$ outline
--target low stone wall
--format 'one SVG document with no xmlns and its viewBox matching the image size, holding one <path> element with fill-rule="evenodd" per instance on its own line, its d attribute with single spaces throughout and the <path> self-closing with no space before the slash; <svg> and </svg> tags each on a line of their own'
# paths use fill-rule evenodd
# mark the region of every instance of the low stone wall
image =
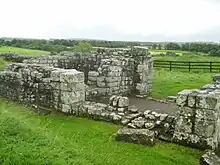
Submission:
<svg viewBox="0 0 220 165">
<path fill-rule="evenodd" d="M 85 95 L 84 74 L 73 69 L 71 70 L 60 69 L 46 66 L 17 63 L 9 65 L 3 72 L 0 72 L 0 96 L 8 98 L 36 108 L 49 108 L 57 110 L 64 112 L 73 114 L 76 109 L 80 106 L 82 106 L 85 100 Z"/>
<path fill-rule="evenodd" d="M 7 61 L 21 63 L 25 60 L 35 58 L 35 56 L 29 56 L 14 54 L 6 53 L 4 54 L 0 54 L 0 58 L 2 58 Z"/>
<path fill-rule="evenodd" d="M 93 94 L 86 97 L 89 98 L 107 96 L 109 97 L 114 94 L 120 94 L 125 95 L 133 93 L 140 94 L 145 96 L 151 91 L 152 87 L 153 61 L 151 57 L 147 55 L 147 50 L 143 48 L 137 47 L 133 47 L 135 48 L 127 49 L 101 48 L 96 51 L 97 52 L 87 53 L 61 52 L 59 56 L 50 56 L 25 60 L 25 63 L 36 64 L 41 64 L 54 67 L 68 69 L 75 69 L 84 73 L 85 77 L 85 82 L 93 92 L 87 92 L 87 94 Z"/>
</svg>

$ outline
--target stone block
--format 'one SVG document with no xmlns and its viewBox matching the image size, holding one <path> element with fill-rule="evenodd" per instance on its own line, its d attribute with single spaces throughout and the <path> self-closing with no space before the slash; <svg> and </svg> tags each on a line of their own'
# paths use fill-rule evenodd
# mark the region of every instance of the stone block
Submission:
<svg viewBox="0 0 220 165">
<path fill-rule="evenodd" d="M 129 105 L 129 101 L 128 97 L 120 97 L 118 101 L 118 107 L 122 108 L 130 106 Z"/>
<path fill-rule="evenodd" d="M 220 158 L 216 155 L 214 151 L 210 150 L 207 150 L 203 156 L 202 154 L 202 157 L 200 159 L 200 165 L 220 165 Z"/>
<path fill-rule="evenodd" d="M 215 121 L 211 121 L 203 120 L 196 118 L 195 121 L 195 132 L 193 132 L 199 136 L 206 137 L 204 138 L 213 137 L 215 136 L 215 131 L 216 123 Z"/>
<path fill-rule="evenodd" d="M 98 77 L 99 75 L 99 73 L 95 71 L 89 71 L 88 76 L 91 77 Z"/>
<path fill-rule="evenodd" d="M 195 112 L 196 112 L 195 114 L 195 118 L 202 120 L 217 121 L 218 115 L 216 111 L 207 109 L 196 109 Z"/>
<path fill-rule="evenodd" d="M 191 118 L 184 116 L 181 115 L 177 117 L 176 120 L 175 127 L 175 131 L 180 132 L 188 133 L 192 133 L 192 129 L 193 125 Z"/>
<path fill-rule="evenodd" d="M 183 106 L 187 106 L 188 102 L 187 104 L 188 99 L 188 95 L 194 91 L 192 90 L 184 90 L 182 91 L 177 94 L 176 103 L 177 105 L 182 107 Z"/>
<path fill-rule="evenodd" d="M 219 90 L 215 90 L 215 91 L 203 94 L 201 94 L 197 95 L 196 108 L 207 109 L 215 110 L 219 108 L 220 102 L 220 93 L 219 93 L 220 91 Z"/>
<path fill-rule="evenodd" d="M 154 132 L 147 129 L 133 129 L 127 128 L 123 128 L 119 130 L 115 138 L 116 141 L 122 141 L 131 143 L 147 145 L 147 146 L 151 146 L 155 145 L 155 139 L 154 134 L 155 136 Z"/>
<path fill-rule="evenodd" d="M 80 72 L 74 69 L 70 69 L 72 70 L 66 70 L 66 72 L 61 73 L 60 76 L 60 82 L 75 83 L 83 83 L 84 81 L 84 73 L 82 72 Z"/>
</svg>

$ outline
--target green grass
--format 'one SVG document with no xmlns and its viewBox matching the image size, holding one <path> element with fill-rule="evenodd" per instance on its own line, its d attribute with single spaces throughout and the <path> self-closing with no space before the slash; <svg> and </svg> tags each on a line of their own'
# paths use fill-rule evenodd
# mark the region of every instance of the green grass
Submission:
<svg viewBox="0 0 220 165">
<path fill-rule="evenodd" d="M 150 165 L 197 165 L 202 152 L 196 150 L 173 144 L 163 143 L 159 143 L 153 148 L 144 146 L 124 143 L 114 141 L 113 136 L 120 127 L 109 123 L 97 122 L 92 120 L 56 115 L 40 116 L 14 103 L 8 103 L 4 100 L 0 98 L 0 164 L 5 165 L 69 165 L 118 165 L 122 164 L 127 165 L 141 165 L 145 164 Z"/>
<path fill-rule="evenodd" d="M 154 58 L 155 60 L 159 60 L 172 61 L 199 61 L 197 62 L 202 61 L 206 61 L 204 62 L 213 61 L 220 62 L 220 57 L 213 57 L 206 55 L 208 54 L 202 53 L 190 52 L 186 51 L 172 50 L 150 50 L 148 51 L 152 54 L 157 54 L 169 52 L 174 52 L 178 54 L 178 56 L 162 56 L 164 57 L 156 56 Z"/>
<path fill-rule="evenodd" d="M 28 55 L 26 56 L 31 55 L 35 56 L 42 55 L 49 55 L 50 53 L 50 52 L 39 50 L 34 50 L 21 48 L 13 47 L 4 46 L 0 46 L 0 54 L 3 53 L 13 53 L 21 55 Z"/>
<path fill-rule="evenodd" d="M 0 71 L 1 71 L 10 63 L 8 62 L 7 62 L 4 60 L 0 58 Z"/>
<path fill-rule="evenodd" d="M 168 96 L 174 96 L 179 92 L 185 89 L 196 89 L 201 87 L 209 83 L 211 83 L 212 79 L 212 75 L 213 76 L 216 74 L 214 73 L 202 73 L 182 72 L 174 71 L 162 70 L 164 69 L 161 70 L 157 69 L 159 70 L 155 70 L 154 75 L 153 82 L 152 97 L 162 99 L 166 98 Z"/>
</svg>

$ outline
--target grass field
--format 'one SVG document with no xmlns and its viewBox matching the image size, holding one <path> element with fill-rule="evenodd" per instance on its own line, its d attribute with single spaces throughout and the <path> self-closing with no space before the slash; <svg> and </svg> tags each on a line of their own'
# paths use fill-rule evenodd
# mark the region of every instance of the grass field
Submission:
<svg viewBox="0 0 220 165">
<path fill-rule="evenodd" d="M 9 63 L 10 62 L 7 62 L 0 58 L 0 71 L 4 69 Z"/>
<path fill-rule="evenodd" d="M 21 48 L 13 47 L 4 46 L 0 46 L 0 54 L 3 53 L 13 53 L 21 55 L 28 55 L 26 56 L 31 55 L 35 56 L 42 55 L 46 55 L 50 54 L 50 52 L 38 50 L 25 49 Z"/>
<path fill-rule="evenodd" d="M 197 73 L 187 72 L 169 71 L 165 70 L 161 69 L 162 70 L 155 70 L 154 73 L 153 84 L 152 97 L 162 99 L 166 98 L 168 96 L 174 96 L 179 92 L 182 90 L 187 89 L 196 89 L 201 87 L 209 83 L 211 83 L 212 79 L 212 75 L 213 76 L 216 74 L 214 73 Z"/>
<path fill-rule="evenodd" d="M 0 99 L 0 164 L 3 165 L 52 165 L 106 165 L 118 165 L 122 164 L 127 165 L 141 165 L 145 164 L 154 165 L 197 165 L 201 152 L 197 150 L 191 149 L 173 144 L 161 143 L 152 148 L 138 145 L 115 142 L 113 138 L 119 127 L 115 125 L 111 124 L 84 119 L 57 115 L 40 116 L 17 104 L 9 103 L 2 99 Z"/>
<path fill-rule="evenodd" d="M 157 54 L 169 52 L 174 52 L 179 55 L 177 56 L 162 56 L 164 57 L 159 56 L 155 56 L 154 59 L 157 60 L 174 61 L 204 61 L 206 62 L 211 61 L 216 61 L 214 62 L 219 61 L 220 63 L 220 57 L 213 57 L 206 55 L 208 54 L 203 53 L 189 52 L 185 51 L 173 50 L 150 50 L 148 51 L 152 54 Z"/>
</svg>

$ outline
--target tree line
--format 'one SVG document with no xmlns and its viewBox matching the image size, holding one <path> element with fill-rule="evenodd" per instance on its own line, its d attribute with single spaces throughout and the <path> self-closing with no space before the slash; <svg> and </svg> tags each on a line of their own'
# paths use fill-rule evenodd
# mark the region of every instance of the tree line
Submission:
<svg viewBox="0 0 220 165">
<path fill-rule="evenodd" d="M 52 40 L 30 39 L 12 39 L 10 40 L 0 39 L 0 46 L 10 46 L 24 48 L 31 49 L 35 49 L 47 51 L 52 52 L 58 52 L 65 51 L 74 50 L 74 46 L 77 51 L 79 50 L 79 46 L 81 48 L 83 48 L 84 45 L 87 48 L 83 50 L 85 51 L 89 47 L 103 47 L 116 48 L 132 46 L 141 45 L 140 43 L 136 42 L 113 41 L 91 40 L 74 40 L 56 39 Z"/>
<path fill-rule="evenodd" d="M 141 42 L 137 42 L 115 41 L 93 40 L 81 40 L 54 39 L 50 40 L 36 39 L 1 39 L 0 37 L 0 46 L 10 46 L 31 49 L 35 49 L 47 51 L 54 53 L 58 53 L 62 51 L 70 51 L 68 50 L 75 51 L 82 51 L 84 52 L 89 51 L 94 47 L 100 47 L 119 48 L 123 48 L 133 46 L 147 46 L 150 48 L 155 49 L 176 50 L 181 50 L 185 51 L 198 52 L 207 53 L 211 56 L 220 56 L 220 45 L 215 43 L 176 43 L 172 42 L 168 43 L 163 43 Z"/>
<path fill-rule="evenodd" d="M 220 56 L 220 44 L 214 43 L 182 43 L 177 43 L 169 42 L 171 43 L 159 44 L 153 44 L 152 47 L 153 49 L 157 49 L 174 50 L 178 50 L 194 52 L 208 53 L 208 55 L 213 56 Z"/>
</svg>

